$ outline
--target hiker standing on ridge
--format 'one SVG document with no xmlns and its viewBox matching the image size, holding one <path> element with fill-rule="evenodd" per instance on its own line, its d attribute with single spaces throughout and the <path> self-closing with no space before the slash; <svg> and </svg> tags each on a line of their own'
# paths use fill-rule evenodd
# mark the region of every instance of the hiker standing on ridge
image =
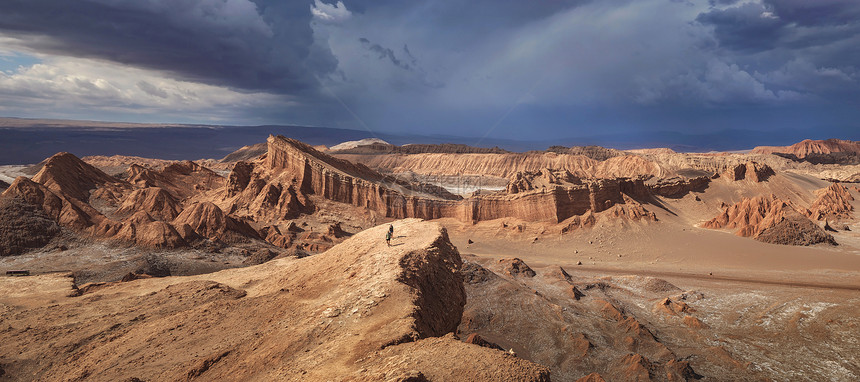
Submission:
<svg viewBox="0 0 860 382">
<path fill-rule="evenodd" d="M 393 238 L 394 228 L 392 224 L 389 225 L 389 230 L 388 230 L 389 232 L 392 236 Z"/>
<path fill-rule="evenodd" d="M 389 247 L 391 246 L 390 242 L 392 235 L 392 231 L 390 230 L 386 232 L 386 234 L 385 238 L 386 242 Z"/>
</svg>

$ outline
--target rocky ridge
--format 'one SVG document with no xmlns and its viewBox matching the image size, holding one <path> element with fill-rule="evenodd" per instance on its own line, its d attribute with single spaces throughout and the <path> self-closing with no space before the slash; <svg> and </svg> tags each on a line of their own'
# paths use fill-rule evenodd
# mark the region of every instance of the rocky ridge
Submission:
<svg viewBox="0 0 860 382">
<path fill-rule="evenodd" d="M 19 310 L 1 331 L 10 346 L 0 348 L 5 378 L 51 380 L 81 379 L 110 380 L 189 380 L 193 379 L 290 380 L 385 380 L 423 377 L 429 379 L 549 381 L 549 372 L 543 367 L 500 351 L 461 342 L 449 334 L 458 326 L 465 301 L 458 251 L 448 242 L 445 230 L 434 223 L 407 221 L 396 223 L 396 230 L 404 235 L 399 247 L 388 247 L 378 238 L 387 225 L 365 231 L 322 254 L 302 259 L 281 259 L 258 266 L 193 277 L 160 279 L 147 278 L 102 285 L 97 288 L 81 286 L 81 297 L 59 297 L 58 303 Z M 74 315 L 74 321 L 60 318 Z"/>
</svg>

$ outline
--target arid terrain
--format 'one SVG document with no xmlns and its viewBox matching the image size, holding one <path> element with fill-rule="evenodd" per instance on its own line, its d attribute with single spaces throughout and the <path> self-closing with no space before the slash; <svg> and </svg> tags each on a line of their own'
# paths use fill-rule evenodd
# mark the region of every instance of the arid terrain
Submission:
<svg viewBox="0 0 860 382">
<path fill-rule="evenodd" d="M 32 165 L 0 166 L 0 271 L 28 271 L 30 276 L 0 278 L 0 381 L 325 380 L 410 381 L 434 380 L 593 381 L 860 380 L 860 175 L 860 142 L 838 140 L 805 141 L 786 147 L 763 146 L 744 153 L 680 153 L 664 148 L 624 151 L 588 145 L 524 152 L 449 144 L 392 145 L 377 139 L 314 147 L 279 135 L 216 160 L 179 161 L 131 156 L 77 156 L 63 151 Z M 394 228 L 390 246 L 384 240 L 389 227 Z"/>
</svg>

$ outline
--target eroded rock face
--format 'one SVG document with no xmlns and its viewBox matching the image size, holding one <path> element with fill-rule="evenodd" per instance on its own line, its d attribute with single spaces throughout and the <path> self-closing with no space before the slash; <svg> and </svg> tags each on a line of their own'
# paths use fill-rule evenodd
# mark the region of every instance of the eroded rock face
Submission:
<svg viewBox="0 0 860 382">
<path fill-rule="evenodd" d="M 181 210 L 179 203 L 174 197 L 163 189 L 155 187 L 133 190 L 125 199 L 122 204 L 116 212 L 119 215 L 128 215 L 140 211 L 145 211 L 153 217 L 159 220 L 166 221 L 171 221 L 178 215 Z"/>
<path fill-rule="evenodd" d="M 769 166 L 752 161 L 742 164 L 737 164 L 727 170 L 720 175 L 724 178 L 733 181 L 737 181 L 747 179 L 756 182 L 762 182 L 767 180 L 771 176 L 776 174 Z"/>
<path fill-rule="evenodd" d="M 246 223 L 227 215 L 216 205 L 210 202 L 199 202 L 186 207 L 173 221 L 173 225 L 188 225 L 198 234 L 212 240 L 220 240 L 226 242 L 231 242 L 244 241 L 250 238 L 259 238 L 258 233 Z"/>
<path fill-rule="evenodd" d="M 816 191 L 817 198 L 806 211 L 805 215 L 814 220 L 820 221 L 827 219 L 840 220 L 853 218 L 853 205 L 849 202 L 854 201 L 854 198 L 846 187 L 838 183 L 834 183 L 823 189 Z"/>
<path fill-rule="evenodd" d="M 233 196 L 244 190 L 248 185 L 251 179 L 251 175 L 254 169 L 252 164 L 244 161 L 237 161 L 229 175 L 227 181 L 227 196 Z"/>
<path fill-rule="evenodd" d="M 681 197 L 691 192 L 703 192 L 707 187 L 711 180 L 710 177 L 702 176 L 686 179 L 676 178 L 661 180 L 649 186 L 649 189 L 653 194 L 668 197 Z"/>
<path fill-rule="evenodd" d="M 88 205 L 76 199 L 70 199 L 61 194 L 57 195 L 46 187 L 22 176 L 17 178 L 2 195 L 10 197 L 16 197 L 40 208 L 51 218 L 64 227 L 80 230 L 88 228 L 104 218 L 97 211 Z"/>
<path fill-rule="evenodd" d="M 736 235 L 746 237 L 751 237 L 760 241 L 777 244 L 796 245 L 809 245 L 821 243 L 836 244 L 834 238 L 820 227 L 801 214 L 789 203 L 778 199 L 773 196 L 767 197 L 746 198 L 725 210 L 722 214 L 703 224 L 703 228 L 737 228 Z"/>
</svg>

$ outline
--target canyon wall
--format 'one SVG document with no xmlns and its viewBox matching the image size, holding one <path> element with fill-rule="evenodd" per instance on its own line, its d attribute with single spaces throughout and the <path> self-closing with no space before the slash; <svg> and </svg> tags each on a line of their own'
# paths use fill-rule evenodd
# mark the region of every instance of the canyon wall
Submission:
<svg viewBox="0 0 860 382">
<path fill-rule="evenodd" d="M 253 185 L 278 183 L 277 189 L 282 190 L 292 187 L 301 194 L 318 196 L 326 199 L 369 209 L 386 217 L 431 219 L 450 218 L 471 222 L 510 217 L 530 221 L 548 221 L 559 222 L 573 216 L 584 214 L 589 211 L 600 212 L 625 202 L 625 196 L 636 199 L 651 197 L 652 193 L 642 179 L 601 179 L 578 184 L 555 185 L 509 193 L 479 194 L 466 199 L 435 189 L 431 186 L 403 183 L 372 170 L 366 166 L 329 156 L 301 142 L 287 138 L 271 136 L 268 140 L 268 153 L 258 169 L 254 164 L 239 162 L 228 180 L 228 196 L 241 195 L 233 199 L 234 206 L 228 209 L 260 215 L 265 214 L 252 206 L 249 201 L 258 198 L 263 187 Z M 276 202 L 267 208 L 279 209 Z M 685 185 L 676 185 L 676 193 Z M 274 195 L 269 199 L 277 201 L 279 195 Z"/>
</svg>

